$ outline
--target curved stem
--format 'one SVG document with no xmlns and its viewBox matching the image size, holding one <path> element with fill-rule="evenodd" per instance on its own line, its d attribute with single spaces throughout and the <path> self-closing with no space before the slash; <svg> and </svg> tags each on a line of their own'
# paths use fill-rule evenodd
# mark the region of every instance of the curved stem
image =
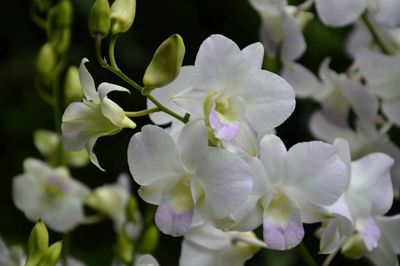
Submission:
<svg viewBox="0 0 400 266">
<path fill-rule="evenodd" d="M 186 114 L 182 116 L 178 114 L 166 107 L 150 94 L 145 93 L 145 89 L 131 79 L 120 70 L 112 66 L 105 61 L 101 54 L 101 45 L 102 35 L 96 35 L 95 38 L 96 53 L 96 57 L 100 65 L 116 75 L 126 82 L 138 91 L 144 96 L 148 98 L 155 106 L 159 108 L 159 110 L 164 112 L 179 120 L 184 123 L 188 123 L 190 115 Z"/>
<path fill-rule="evenodd" d="M 148 109 L 140 111 L 129 112 L 125 112 L 125 114 L 129 117 L 140 117 L 148 115 L 152 113 L 160 111 L 160 109 L 159 107 L 155 107 L 155 108 Z"/>
<path fill-rule="evenodd" d="M 391 54 L 390 50 L 387 47 L 385 43 L 379 34 L 377 30 L 369 18 L 367 14 L 368 13 L 364 13 L 361 18 L 368 30 L 372 36 L 375 42 L 383 53 L 386 54 Z"/>
<path fill-rule="evenodd" d="M 109 49 L 109 53 L 110 63 L 113 68 L 118 69 L 119 69 L 116 62 L 115 57 L 115 47 L 118 36 L 118 34 L 114 35 L 112 35 L 111 40 L 110 38 Z"/>
<path fill-rule="evenodd" d="M 35 7 L 32 3 L 30 11 L 32 21 L 39 27 L 42 29 L 46 29 L 46 21 L 40 17 L 37 13 L 35 9 Z"/>
<path fill-rule="evenodd" d="M 308 266 L 318 266 L 314 259 L 309 252 L 306 246 L 302 243 L 300 243 L 296 248 L 297 252 L 300 254 L 304 261 Z"/>
</svg>

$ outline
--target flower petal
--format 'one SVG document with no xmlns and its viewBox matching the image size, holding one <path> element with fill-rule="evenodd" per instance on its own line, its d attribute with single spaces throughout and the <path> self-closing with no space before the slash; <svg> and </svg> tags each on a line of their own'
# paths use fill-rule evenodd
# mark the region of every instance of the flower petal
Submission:
<svg viewBox="0 0 400 266">
<path fill-rule="evenodd" d="M 399 27 L 400 25 L 400 2 L 396 0 L 379 0 L 379 10 L 374 16 L 377 21 L 387 26 L 392 27 Z"/>
<path fill-rule="evenodd" d="M 178 145 L 180 152 L 180 157 L 186 169 L 191 172 L 194 172 L 198 166 L 200 159 L 204 152 L 206 152 L 208 145 L 208 133 L 203 119 L 198 119 L 190 122 L 184 126 L 179 137 L 178 141 Z"/>
<path fill-rule="evenodd" d="M 305 52 L 306 48 L 306 43 L 302 33 L 301 27 L 300 26 L 294 17 L 286 13 L 284 14 L 283 21 L 283 41 L 281 49 L 281 56 L 284 61 L 293 61 L 297 59 Z"/>
<path fill-rule="evenodd" d="M 319 16 L 322 21 L 327 25 L 337 27 L 344 26 L 352 23 L 363 13 L 367 6 L 367 0 L 354 0 L 350 1 L 346 0 L 334 0 L 336 1 L 328 0 L 316 0 L 316 8 Z"/>
<path fill-rule="evenodd" d="M 397 98 L 388 100 L 384 100 L 382 103 L 382 110 L 389 120 L 395 124 L 395 125 L 400 126 L 400 97 Z"/>
<path fill-rule="evenodd" d="M 182 236 L 190 227 L 192 223 L 193 215 L 193 209 L 185 211 L 181 213 L 174 211 L 172 207 L 170 202 L 164 201 L 158 206 L 155 216 L 155 221 L 158 228 L 165 234 L 173 236 Z"/>
<path fill-rule="evenodd" d="M 348 182 L 347 170 L 345 165 L 337 154 L 335 148 L 331 145 L 317 141 L 298 143 L 291 147 L 286 158 L 286 175 L 284 181 L 285 189 L 294 201 L 300 201 L 318 205 L 329 205 L 334 203 L 344 191 Z"/>
<path fill-rule="evenodd" d="M 393 189 L 390 174 L 390 169 L 394 162 L 392 158 L 382 153 L 372 153 L 352 163 L 352 174 L 348 191 L 346 193 L 346 201 L 349 206 L 354 218 L 377 215 L 384 215 L 390 208 L 393 201 Z"/>
<path fill-rule="evenodd" d="M 205 203 L 207 211 L 211 216 L 211 218 L 222 218 L 232 213 L 243 204 L 250 193 L 253 185 L 252 179 L 253 175 L 251 170 L 247 164 L 238 156 L 232 153 L 222 149 L 214 148 L 210 147 L 204 155 L 194 176 L 201 184 L 204 189 L 205 197 Z"/>
<path fill-rule="evenodd" d="M 285 163 L 287 152 L 286 148 L 284 144 L 280 138 L 274 135 L 266 135 L 261 139 L 260 146 L 260 159 L 263 164 L 265 170 L 267 174 L 269 180 L 272 184 L 276 184 L 280 182 L 284 178 L 285 174 Z"/>
<path fill-rule="evenodd" d="M 136 124 L 130 119 L 126 116 L 124 110 L 117 104 L 111 100 L 106 96 L 102 99 L 101 106 L 101 110 L 104 116 L 108 118 L 116 127 L 123 128 L 135 128 Z"/>
<path fill-rule="evenodd" d="M 113 91 L 117 91 L 130 93 L 131 92 L 127 89 L 123 87 L 118 85 L 105 82 L 104 82 L 99 85 L 98 90 L 99 95 L 101 102 L 108 94 L 109 93 Z"/>
<path fill-rule="evenodd" d="M 242 53 L 244 56 L 255 69 L 261 69 L 264 57 L 264 49 L 261 43 L 259 42 L 249 45 L 243 49 L 242 48 Z"/>
<path fill-rule="evenodd" d="M 293 112 L 295 105 L 295 94 L 293 89 L 284 79 L 277 75 L 267 71 L 263 70 L 255 72 L 254 75 L 248 75 L 242 79 L 240 84 L 236 88 L 243 88 L 234 92 L 240 95 L 246 104 L 245 109 L 245 119 L 249 124 L 257 133 L 264 134 L 267 132 L 283 123 Z M 263 117 L 265 122 L 260 123 L 260 117 Z"/>
<path fill-rule="evenodd" d="M 302 240 L 304 236 L 304 230 L 300 215 L 297 209 L 287 210 L 283 210 L 287 213 L 279 213 L 282 211 L 275 208 L 271 209 L 271 205 L 266 211 L 263 222 L 263 232 L 264 240 L 269 248 L 277 250 L 287 250 L 292 248 L 298 245 Z"/>
<path fill-rule="evenodd" d="M 162 129 L 156 126 L 148 125 L 143 127 L 141 132 L 135 134 L 131 139 L 128 148 L 128 164 L 132 175 L 135 181 L 140 185 L 147 186 L 164 179 L 172 179 L 181 177 L 185 172 L 179 158 L 179 153 L 175 143 L 169 135 Z"/>
<path fill-rule="evenodd" d="M 98 138 L 96 137 L 92 138 L 87 142 L 87 149 L 89 153 L 89 157 L 91 162 L 102 171 L 105 171 L 105 169 L 101 167 L 98 161 L 98 159 L 96 155 L 93 150 L 94 148 L 95 143 L 96 143 Z"/>
<path fill-rule="evenodd" d="M 282 73 L 283 79 L 284 77 L 294 89 L 297 97 L 301 98 L 310 97 L 317 93 L 321 89 L 322 85 L 314 74 L 310 71 L 301 65 L 294 62 L 286 62 L 283 69 Z"/>
<path fill-rule="evenodd" d="M 52 201 L 44 212 L 42 217 L 45 223 L 53 230 L 59 232 L 67 232 L 78 226 L 83 218 L 83 209 L 82 202 L 75 198 L 63 198 L 53 202 Z"/>
<path fill-rule="evenodd" d="M 380 240 L 381 234 L 378 226 L 376 223 L 373 218 L 369 217 L 368 218 L 364 218 L 356 220 L 356 228 L 359 233 L 361 236 L 364 242 L 364 244 L 368 251 L 370 251 L 374 249 L 378 246 L 379 238 Z"/>
<path fill-rule="evenodd" d="M 90 61 L 86 58 L 83 58 L 81 62 L 79 70 L 80 82 L 81 83 L 85 98 L 88 100 L 92 101 L 95 103 L 99 103 L 100 101 L 98 94 L 96 90 L 94 81 L 92 77 L 88 71 L 85 65 L 85 63 Z"/>
</svg>

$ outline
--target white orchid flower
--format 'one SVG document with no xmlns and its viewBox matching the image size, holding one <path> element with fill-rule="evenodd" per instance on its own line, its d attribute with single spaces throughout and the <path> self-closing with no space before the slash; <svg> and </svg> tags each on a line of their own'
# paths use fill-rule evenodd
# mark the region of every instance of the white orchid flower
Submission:
<svg viewBox="0 0 400 266">
<path fill-rule="evenodd" d="M 321 252 L 326 253 L 331 253 L 339 246 L 344 237 L 349 236 L 355 231 L 360 235 L 367 250 L 370 251 L 378 246 L 380 234 L 379 229 L 372 217 L 383 215 L 389 210 L 392 205 L 393 199 L 393 188 L 391 180 L 390 171 L 394 163 L 393 159 L 383 153 L 371 153 L 355 161 L 351 162 L 351 156 L 348 142 L 343 139 L 337 139 L 333 144 L 337 149 L 342 159 L 346 164 L 350 181 L 345 192 L 339 200 L 331 206 L 327 207 L 328 215 L 334 217 L 329 220 L 325 230 L 321 238 Z"/>
<path fill-rule="evenodd" d="M 327 25 L 337 27 L 345 26 L 355 22 L 367 9 L 376 21 L 382 24 L 392 27 L 400 26 L 400 2 L 396 0 L 350 0 L 352 1 L 344 0 L 315 0 L 317 12 L 321 20 Z"/>
<path fill-rule="evenodd" d="M 398 74 L 400 71 L 400 56 L 394 56 L 384 55 L 377 52 L 363 50 L 358 53 L 356 59 L 356 65 L 368 84 L 368 88 L 376 95 L 382 99 L 382 111 L 392 123 L 400 127 L 400 77 Z"/>
<path fill-rule="evenodd" d="M 70 177 L 67 168 L 58 168 L 54 169 L 45 163 L 37 159 L 29 158 L 24 161 L 24 173 L 18 176 L 13 179 L 13 200 L 18 209 L 22 211 L 28 219 L 35 222 L 39 219 L 43 220 L 49 228 L 58 232 L 67 232 L 75 228 L 81 221 L 83 217 L 83 203 L 89 193 L 89 189 L 84 185 Z"/>
<path fill-rule="evenodd" d="M 395 193 L 398 193 L 400 184 L 400 150 L 389 138 L 384 127 L 378 131 L 372 122 L 357 121 L 355 130 L 351 128 L 347 124 L 343 126 L 333 122 L 325 115 L 320 112 L 316 112 L 311 116 L 310 126 L 310 130 L 315 137 L 324 141 L 332 143 L 337 138 L 344 138 L 349 144 L 352 156 L 353 159 L 358 159 L 370 153 L 377 152 L 381 152 L 387 154 L 394 159 L 395 163 L 391 170 L 391 174 L 393 187 Z"/>
<path fill-rule="evenodd" d="M 251 226 L 256 227 L 263 223 L 264 239 L 269 248 L 280 250 L 284 250 L 292 248 L 299 244 L 303 238 L 304 234 L 303 222 L 310 223 L 321 221 L 313 213 L 320 208 L 335 203 L 345 189 L 348 181 L 346 167 L 338 155 L 334 147 L 328 144 L 317 141 L 301 143 L 295 145 L 287 151 L 283 143 L 276 135 L 267 135 L 262 138 L 260 146 L 260 162 L 254 159 L 251 165 L 257 174 L 257 180 L 253 183 L 256 188 L 240 210 L 234 213 L 231 217 L 238 223 L 232 228 L 243 230 L 252 230 Z"/>
<path fill-rule="evenodd" d="M 96 90 L 94 81 L 85 66 L 87 59 L 83 59 L 80 66 L 79 71 L 81 83 L 85 97 L 82 102 L 75 102 L 70 104 L 65 111 L 62 118 L 62 125 L 63 141 L 65 149 L 71 151 L 77 151 L 86 147 L 89 153 L 91 162 L 96 165 L 99 169 L 104 170 L 100 166 L 97 158 L 93 151 L 93 148 L 98 138 L 102 136 L 113 135 L 119 132 L 124 128 L 135 128 L 136 124 L 126 116 L 124 110 L 118 105 L 107 97 L 107 94 L 113 91 L 129 92 L 127 89 L 110 83 L 101 83 L 97 91 Z"/>
<path fill-rule="evenodd" d="M 355 112 L 361 119 L 369 121 L 374 119 L 377 113 L 379 106 L 378 101 L 374 95 L 362 85 L 359 81 L 351 79 L 344 74 L 339 74 L 329 68 L 330 60 L 328 57 L 321 63 L 319 71 L 320 80 L 306 68 L 299 64 L 292 62 L 285 64 L 282 75 L 294 88 L 298 98 L 311 98 L 320 103 L 325 112 L 329 114 L 342 123 L 347 120 L 348 114 L 351 107 Z"/>
<path fill-rule="evenodd" d="M 226 265 L 237 266 L 243 266 L 245 262 L 249 259 L 262 248 L 266 248 L 265 243 L 258 239 L 253 232 L 234 232 L 236 231 L 225 232 L 217 229 L 208 224 L 202 223 L 204 224 L 191 228 L 184 236 L 184 240 L 182 243 L 181 253 L 179 263 L 182 266 L 201 266 L 205 265 L 222 266 Z"/>
<path fill-rule="evenodd" d="M 281 56 L 283 61 L 293 61 L 299 58 L 306 51 L 306 44 L 302 32 L 302 27 L 309 18 L 304 19 L 304 17 L 312 17 L 311 13 L 299 10 L 292 6 L 289 7 L 286 0 L 251 0 L 249 1 L 252 6 L 259 14 L 262 21 L 262 25 L 260 31 L 260 37 L 269 55 L 274 57 Z M 278 54 L 280 50 L 280 55 Z"/>
<path fill-rule="evenodd" d="M 252 173 L 250 168 L 239 156 L 225 150 L 213 147 L 208 147 L 207 129 L 202 118 L 192 121 L 183 128 L 177 143 L 162 129 L 156 126 L 150 125 L 143 127 L 141 132 L 134 135 L 129 143 L 128 152 L 128 162 L 133 179 L 140 185 L 139 195 L 148 203 L 159 205 L 155 217 L 156 224 L 161 231 L 169 235 L 180 236 L 189 229 L 192 223 L 194 209 L 198 210 L 206 220 L 216 223 L 236 210 L 246 199 L 252 189 Z"/>
<path fill-rule="evenodd" d="M 194 73 L 188 76 L 191 80 L 190 87 L 181 88 L 179 93 L 172 98 L 172 102 L 188 112 L 194 117 L 204 118 L 210 131 L 210 140 L 230 141 L 237 137 L 242 137 L 247 135 L 246 131 L 265 134 L 285 121 L 294 110 L 295 102 L 293 90 L 285 80 L 275 74 L 261 69 L 263 54 L 263 49 L 260 43 L 253 44 L 242 50 L 231 40 L 221 35 L 212 35 L 203 42 L 197 55 L 195 65 L 192 69 Z M 264 123 L 260 123 L 259 117 L 263 117 Z"/>
<path fill-rule="evenodd" d="M 137 219 L 137 223 L 133 224 L 127 220 L 127 206 L 131 193 L 128 174 L 122 174 L 117 178 L 117 182 L 113 184 L 109 184 L 98 187 L 94 189 L 87 199 L 86 202 L 89 206 L 97 210 L 111 218 L 114 224 L 114 231 L 119 232 L 123 229 L 132 239 L 136 239 L 139 235 L 142 229 L 143 225 L 141 214 L 139 210 L 135 210 L 135 216 Z"/>
<path fill-rule="evenodd" d="M 26 261 L 26 255 L 25 255 L 22 247 L 16 246 L 7 247 L 6 245 L 0 237 L 0 265 L 5 266 L 24 266 Z"/>
</svg>

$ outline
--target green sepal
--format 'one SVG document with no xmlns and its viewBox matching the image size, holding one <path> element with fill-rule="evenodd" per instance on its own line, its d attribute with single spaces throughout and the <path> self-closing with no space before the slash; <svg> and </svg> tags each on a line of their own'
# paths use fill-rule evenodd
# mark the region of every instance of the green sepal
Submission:
<svg viewBox="0 0 400 266">
<path fill-rule="evenodd" d="M 55 266 L 60 259 L 62 250 L 62 240 L 51 245 L 44 253 L 41 257 L 37 265 L 44 266 Z"/>
<path fill-rule="evenodd" d="M 150 253 L 154 253 L 157 247 L 159 239 L 160 233 L 156 226 L 154 225 L 150 225 L 143 233 L 138 244 L 137 248 L 139 252 L 143 254 Z"/>
<path fill-rule="evenodd" d="M 25 266 L 34 266 L 38 265 L 38 263 L 42 255 L 44 254 L 48 247 L 49 241 L 49 237 L 47 229 L 45 225 L 42 221 L 38 221 L 35 225 L 31 231 L 30 236 L 29 234 L 27 253 L 27 258 Z"/>
</svg>

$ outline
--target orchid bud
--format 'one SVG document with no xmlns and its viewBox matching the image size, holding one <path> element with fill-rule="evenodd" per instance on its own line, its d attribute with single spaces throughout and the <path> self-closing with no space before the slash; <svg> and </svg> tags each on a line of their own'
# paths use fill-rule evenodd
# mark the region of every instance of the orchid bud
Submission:
<svg viewBox="0 0 400 266">
<path fill-rule="evenodd" d="M 49 43 L 45 43 L 41 48 L 39 51 L 37 59 L 36 68 L 37 71 L 40 77 L 49 82 L 51 78 L 56 65 L 56 55 L 52 45 Z"/>
<path fill-rule="evenodd" d="M 34 0 L 34 2 L 33 2 L 35 6 L 39 11 L 44 12 L 45 12 L 50 9 L 51 5 L 51 0 Z"/>
<path fill-rule="evenodd" d="M 129 29 L 132 25 L 135 17 L 136 9 L 136 0 L 115 0 L 111 6 L 111 30 L 113 35 L 120 33 L 123 33 L 129 30 Z"/>
<path fill-rule="evenodd" d="M 75 66 L 70 66 L 67 71 L 64 82 L 64 101 L 67 106 L 70 102 L 79 101 L 83 98 L 83 92 L 80 81 L 78 68 Z"/>
<path fill-rule="evenodd" d="M 71 28 L 67 27 L 57 32 L 59 33 L 56 40 L 55 39 L 54 47 L 57 53 L 59 54 L 63 54 L 69 49 L 71 42 Z"/>
<path fill-rule="evenodd" d="M 143 78 L 143 82 L 145 86 L 145 93 L 148 93 L 155 88 L 159 88 L 164 86 L 168 84 L 174 80 L 179 74 L 185 52 L 185 48 L 184 43 L 180 35 L 174 34 L 164 41 L 157 49 L 149 65 L 146 70 Z"/>
<path fill-rule="evenodd" d="M 130 265 L 132 264 L 134 253 L 134 245 L 131 239 L 122 231 L 118 234 L 117 239 L 116 245 L 115 247 L 115 251 L 119 259 L 120 260 L 124 263 Z"/>
<path fill-rule="evenodd" d="M 55 266 L 59 260 L 61 256 L 62 248 L 62 242 L 60 241 L 51 245 L 44 253 L 40 259 L 37 265 L 44 266 Z"/>
<path fill-rule="evenodd" d="M 139 241 L 138 247 L 138 251 L 143 254 L 148 253 L 153 253 L 158 245 L 159 237 L 160 234 L 159 231 L 155 225 L 150 225 L 144 232 L 140 242 Z"/>
<path fill-rule="evenodd" d="M 56 7 L 56 25 L 58 28 L 62 28 L 67 27 L 71 25 L 73 20 L 73 8 L 72 4 L 70 0 L 60 0 Z"/>
<path fill-rule="evenodd" d="M 40 221 L 36 223 L 31 232 L 28 241 L 28 248 L 26 266 L 36 266 L 40 258 L 46 250 L 47 250 L 49 241 L 49 237 L 47 229 L 45 225 L 42 221 Z"/>
<path fill-rule="evenodd" d="M 104 37 L 107 36 L 110 29 L 110 6 L 108 0 L 96 0 L 91 9 L 89 17 L 89 25 L 88 23 L 90 33 L 93 37 L 98 34 L 99 34 Z"/>
<path fill-rule="evenodd" d="M 353 259 L 357 259 L 361 258 L 364 254 L 366 249 L 362 238 L 359 234 L 355 234 L 355 235 L 350 236 L 343 245 L 341 251 L 341 252 L 345 257 Z"/>
</svg>

